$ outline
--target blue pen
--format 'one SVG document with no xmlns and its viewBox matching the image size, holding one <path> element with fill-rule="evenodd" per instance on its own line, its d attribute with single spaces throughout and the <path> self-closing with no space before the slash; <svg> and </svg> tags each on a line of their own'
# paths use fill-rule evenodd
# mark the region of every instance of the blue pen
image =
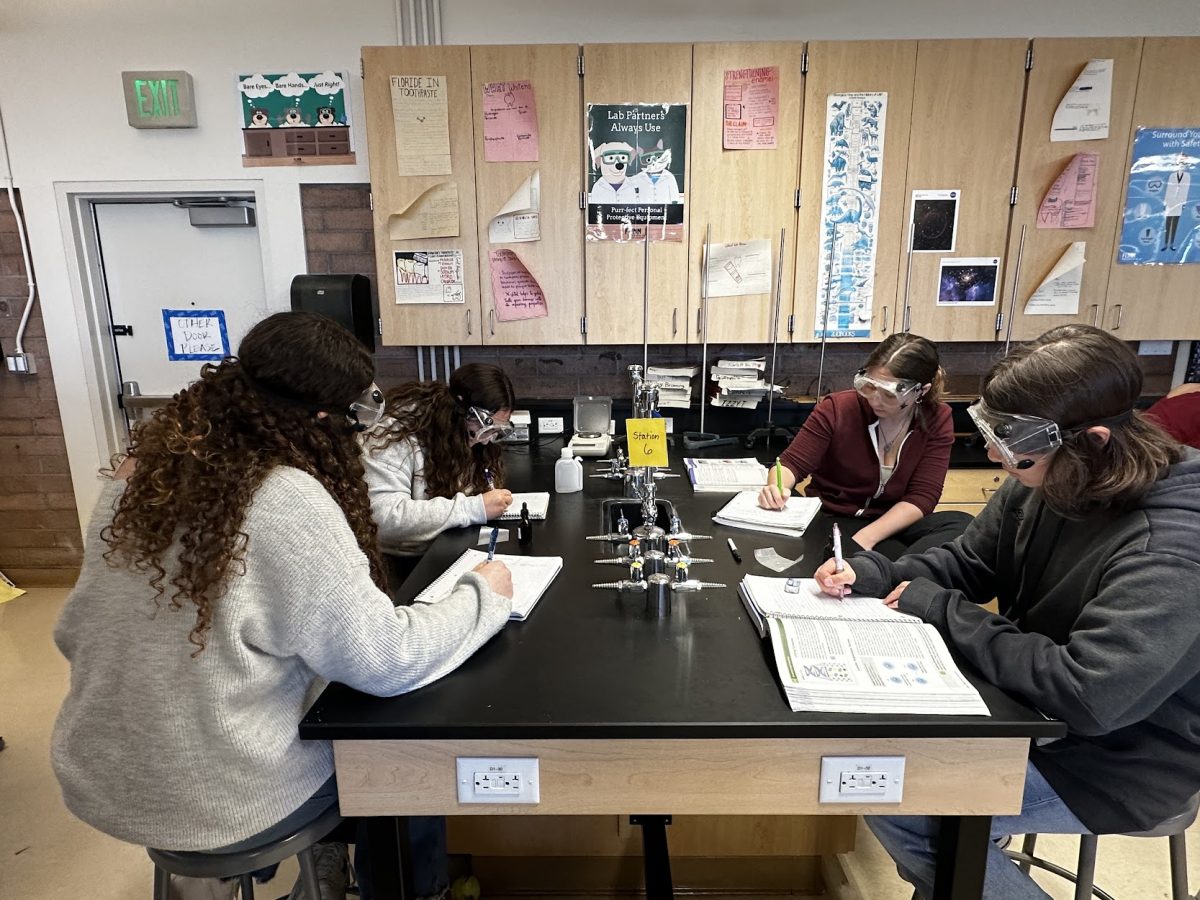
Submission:
<svg viewBox="0 0 1200 900">
<path fill-rule="evenodd" d="M 488 546 L 487 559 L 489 561 L 493 561 L 499 534 L 499 527 L 493 527 Z"/>
<path fill-rule="evenodd" d="M 488 489 L 491 490 L 495 489 L 494 479 L 490 468 L 484 468 L 484 475 Z"/>
</svg>

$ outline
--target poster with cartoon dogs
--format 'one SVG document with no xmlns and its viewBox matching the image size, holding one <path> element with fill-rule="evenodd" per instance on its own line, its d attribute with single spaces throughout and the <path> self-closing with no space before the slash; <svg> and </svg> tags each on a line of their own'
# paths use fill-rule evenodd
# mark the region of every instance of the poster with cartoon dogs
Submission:
<svg viewBox="0 0 1200 900">
<path fill-rule="evenodd" d="M 256 74 L 238 76 L 245 148 L 247 157 L 280 156 L 283 164 L 295 162 L 291 157 L 319 156 L 324 153 L 343 157 L 353 156 L 349 126 L 345 73 L 326 71 L 317 73 Z M 287 129 L 287 138 L 273 138 L 267 135 Z"/>
<path fill-rule="evenodd" d="M 641 241 L 649 227 L 649 239 L 656 241 L 682 241 L 685 192 L 687 106 L 683 104 L 639 103 L 615 105 L 588 104 L 589 187 L 586 238 L 591 241 Z"/>
</svg>

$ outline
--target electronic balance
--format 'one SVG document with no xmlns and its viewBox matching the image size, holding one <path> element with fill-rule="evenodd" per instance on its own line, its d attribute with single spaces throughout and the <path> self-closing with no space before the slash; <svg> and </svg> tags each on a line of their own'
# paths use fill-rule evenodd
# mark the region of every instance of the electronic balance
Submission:
<svg viewBox="0 0 1200 900">
<path fill-rule="evenodd" d="M 603 457 L 608 455 L 612 444 L 611 427 L 611 417 L 612 401 L 610 397 L 578 396 L 574 400 L 574 433 L 567 446 L 571 449 L 573 455 L 584 457 Z"/>
</svg>

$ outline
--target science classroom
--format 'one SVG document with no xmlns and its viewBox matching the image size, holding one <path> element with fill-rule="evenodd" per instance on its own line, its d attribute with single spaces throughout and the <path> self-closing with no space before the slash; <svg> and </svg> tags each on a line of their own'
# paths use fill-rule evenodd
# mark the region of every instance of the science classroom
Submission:
<svg viewBox="0 0 1200 900">
<path fill-rule="evenodd" d="M 172 7 L 136 0 L 110 8 L 67 0 L 16 6 L 0 23 L 0 511 L 0 854 L 0 897 L 526 900 L 627 897 L 871 900 L 1196 899 L 1200 877 L 1200 257 L 1200 8 L 1192 2 L 939 3 L 609 4 L 404 0 Z"/>
</svg>

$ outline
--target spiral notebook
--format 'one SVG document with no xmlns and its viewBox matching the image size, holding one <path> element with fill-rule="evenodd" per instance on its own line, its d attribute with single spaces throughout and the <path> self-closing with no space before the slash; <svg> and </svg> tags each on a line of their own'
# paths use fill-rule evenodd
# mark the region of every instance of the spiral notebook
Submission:
<svg viewBox="0 0 1200 900">
<path fill-rule="evenodd" d="M 511 620 L 524 620 L 529 614 L 563 566 L 563 557 L 522 556 L 495 554 L 494 560 L 506 564 L 512 573 L 513 591 Z M 413 602 L 436 603 L 449 595 L 461 576 L 488 558 L 486 552 L 471 548 L 466 550 L 452 565 L 417 596 Z"/>
<path fill-rule="evenodd" d="M 547 492 L 531 492 L 529 493 L 513 493 L 512 505 L 496 519 L 500 521 L 514 521 L 520 519 L 522 503 L 527 504 L 530 520 L 546 520 L 551 495 Z"/>
</svg>

